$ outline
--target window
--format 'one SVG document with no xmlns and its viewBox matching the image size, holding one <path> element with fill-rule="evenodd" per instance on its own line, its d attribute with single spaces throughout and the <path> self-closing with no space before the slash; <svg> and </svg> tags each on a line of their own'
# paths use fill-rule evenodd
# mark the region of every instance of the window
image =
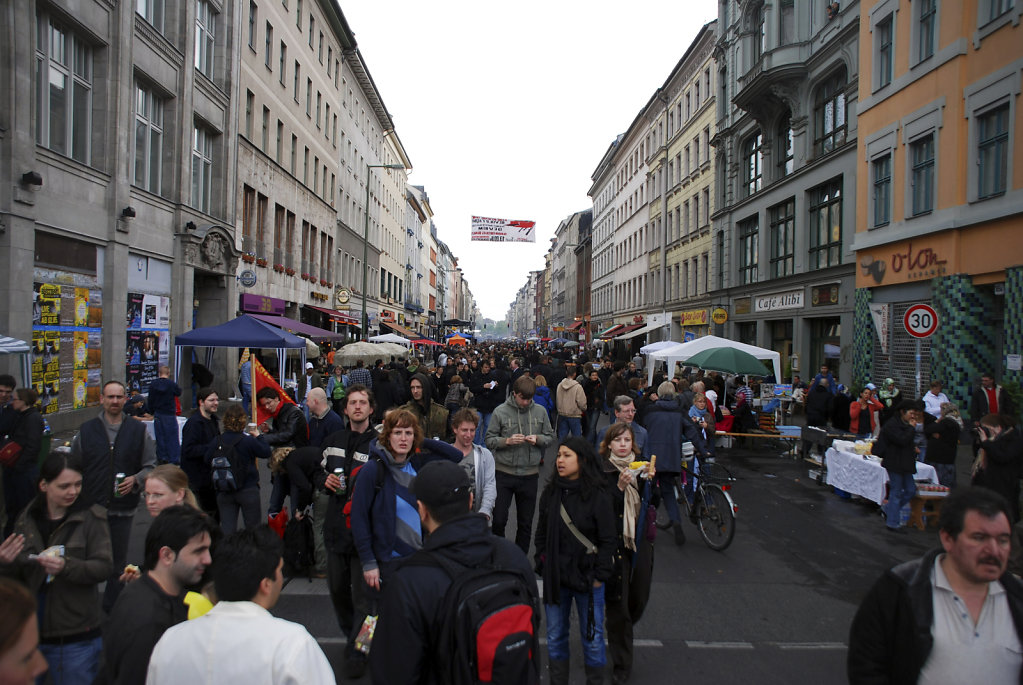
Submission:
<svg viewBox="0 0 1023 685">
<path fill-rule="evenodd" d="M 321 64 L 323 64 L 324 42 L 324 36 L 322 32 L 319 32 L 318 45 L 318 59 Z"/>
<path fill-rule="evenodd" d="M 197 0 L 197 9 L 194 64 L 196 69 L 208 78 L 213 79 L 214 50 L 216 14 L 211 3 L 207 0 Z"/>
<path fill-rule="evenodd" d="M 746 139 L 742 146 L 742 155 L 743 181 L 746 195 L 751 195 L 758 191 L 762 188 L 762 165 L 763 161 L 762 146 L 762 133 L 758 130 L 755 134 Z"/>
<path fill-rule="evenodd" d="M 248 46 L 255 51 L 256 41 L 257 6 L 257 5 L 254 1 L 250 1 L 249 6 L 248 31 Z"/>
<path fill-rule="evenodd" d="M 266 22 L 265 31 L 265 64 L 266 68 L 272 70 L 272 57 L 273 35 L 273 27 L 270 22 Z"/>
<path fill-rule="evenodd" d="M 301 74 L 301 68 L 299 62 L 296 60 L 294 64 L 293 93 L 294 102 L 299 103 L 299 93 Z"/>
<path fill-rule="evenodd" d="M 1013 6 L 1015 0 L 985 0 L 988 4 L 988 21 L 993 21 L 1010 10 Z"/>
<path fill-rule="evenodd" d="M 282 164 L 283 154 L 283 150 L 284 128 L 283 123 L 279 118 L 277 121 L 277 128 L 276 151 L 275 160 L 279 165 Z"/>
<path fill-rule="evenodd" d="M 818 155 L 827 154 L 845 143 L 846 129 L 846 99 L 844 91 L 846 84 L 846 73 L 843 69 L 823 83 L 817 90 L 815 100 L 814 116 L 815 120 L 815 147 Z"/>
<path fill-rule="evenodd" d="M 38 101 L 36 127 L 37 143 L 54 151 L 86 164 L 90 161 L 90 141 L 92 98 L 92 50 L 81 38 L 55 24 L 45 15 L 39 14 L 37 21 L 36 84 Z"/>
<path fill-rule="evenodd" d="M 724 246 L 725 240 L 725 235 L 724 231 L 718 232 L 716 249 L 717 253 L 716 265 L 717 263 L 717 285 L 718 289 L 722 289 L 725 287 L 724 282 L 724 276 L 725 272 L 724 261 L 725 250 Z"/>
<path fill-rule="evenodd" d="M 930 212 L 934 209 L 934 135 L 933 133 L 912 142 L 910 146 L 912 169 L 912 212 L 914 216 Z"/>
<path fill-rule="evenodd" d="M 291 140 L 290 159 L 290 171 L 293 176 L 296 172 L 298 140 L 296 134 L 292 134 Z"/>
<path fill-rule="evenodd" d="M 309 20 L 308 47 L 312 48 L 314 47 L 314 41 L 315 19 L 310 15 Z"/>
<path fill-rule="evenodd" d="M 914 4 L 914 11 L 919 12 L 918 17 L 917 56 L 918 61 L 922 61 L 932 56 L 935 48 L 936 8 L 936 0 L 918 0 Z"/>
<path fill-rule="evenodd" d="M 307 116 L 311 118 L 312 96 L 312 83 L 311 78 L 307 78 L 306 99 L 306 112 Z"/>
<path fill-rule="evenodd" d="M 698 195 L 693 197 L 693 214 L 695 226 L 697 229 L 702 225 L 700 219 L 700 200 Z"/>
<path fill-rule="evenodd" d="M 703 198 L 704 210 L 704 214 L 705 220 L 703 226 L 709 227 L 710 223 L 711 206 L 710 203 L 710 192 L 709 188 L 704 188 L 702 192 Z"/>
<path fill-rule="evenodd" d="M 740 222 L 738 226 L 739 236 L 738 246 L 739 256 L 739 284 L 750 284 L 758 282 L 758 244 L 759 240 L 758 217 L 754 216 Z"/>
<path fill-rule="evenodd" d="M 303 184 L 308 186 L 309 155 L 309 151 L 308 147 L 304 147 L 303 168 Z"/>
<path fill-rule="evenodd" d="M 302 29 L 302 12 L 303 0 L 296 0 L 296 24 L 297 28 Z"/>
<path fill-rule="evenodd" d="M 878 88 L 886 86 L 892 81 L 893 73 L 893 20 L 891 14 L 877 24 L 877 48 Z"/>
<path fill-rule="evenodd" d="M 253 139 L 254 95 L 252 92 L 247 90 L 246 95 L 245 126 L 244 134 L 250 141 Z"/>
<path fill-rule="evenodd" d="M 280 41 L 279 66 L 279 80 L 281 85 L 285 86 L 287 58 L 287 46 L 284 41 Z"/>
<path fill-rule="evenodd" d="M 810 232 L 809 269 L 813 270 L 841 264 L 842 232 L 842 188 L 841 177 L 809 190 L 809 228 Z"/>
<path fill-rule="evenodd" d="M 872 227 L 887 225 L 890 221 L 891 213 L 891 175 L 892 159 L 890 153 L 871 161 L 873 192 L 872 198 L 873 204 L 873 216 Z"/>
<path fill-rule="evenodd" d="M 978 135 L 978 199 L 985 199 L 1005 193 L 1007 184 L 1008 147 L 1009 135 L 1008 125 L 1009 113 L 1009 105 L 1005 104 L 977 117 Z"/>
<path fill-rule="evenodd" d="M 327 69 L 327 73 L 328 79 L 332 77 L 333 50 L 331 46 L 328 46 L 327 51 L 327 61 L 326 65 Z"/>
<path fill-rule="evenodd" d="M 776 152 L 778 178 L 784 177 L 792 173 L 794 169 L 794 159 L 793 144 L 791 122 L 791 113 L 787 112 L 779 121 L 776 133 L 777 154 Z"/>
<path fill-rule="evenodd" d="M 150 90 L 136 82 L 135 89 L 135 156 L 133 181 L 135 185 L 157 194 L 161 193 L 163 118 L 164 102 Z"/>
<path fill-rule="evenodd" d="M 710 132 L 709 127 L 705 127 L 703 134 L 703 143 L 704 153 L 703 155 L 704 163 L 710 163 Z"/>
<path fill-rule="evenodd" d="M 683 235 L 688 236 L 690 232 L 690 204 L 687 199 L 683 204 Z"/>
<path fill-rule="evenodd" d="M 315 119 L 317 129 L 321 127 L 321 116 L 322 98 L 322 94 L 317 90 L 316 100 Z"/>
<path fill-rule="evenodd" d="M 750 69 L 759 62 L 765 50 L 766 28 L 764 9 L 763 4 L 759 4 L 754 10 L 751 16 L 752 41 L 751 60 Z"/>
<path fill-rule="evenodd" d="M 165 0 L 136 0 L 136 11 L 158 31 L 163 34 L 164 28 Z"/>
<path fill-rule="evenodd" d="M 269 137 L 270 115 L 270 111 L 268 107 L 264 106 L 262 112 L 262 136 L 261 141 L 262 143 L 261 147 L 265 154 L 269 154 Z"/>
<path fill-rule="evenodd" d="M 778 278 L 794 274 L 795 198 L 791 198 L 769 209 L 771 250 L 770 262 L 771 278 Z"/>
<path fill-rule="evenodd" d="M 203 127 L 194 126 L 192 158 L 191 187 L 191 206 L 200 211 L 209 214 L 211 206 L 213 159 L 213 142 L 214 134 Z"/>
<path fill-rule="evenodd" d="M 698 135 L 693 141 L 694 163 L 694 170 L 698 170 L 700 166 L 700 143 Z"/>
</svg>

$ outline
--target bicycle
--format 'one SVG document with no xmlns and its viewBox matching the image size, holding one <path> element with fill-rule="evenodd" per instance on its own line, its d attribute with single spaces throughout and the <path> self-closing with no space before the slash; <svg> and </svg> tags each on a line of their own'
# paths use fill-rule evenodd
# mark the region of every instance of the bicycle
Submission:
<svg viewBox="0 0 1023 685">
<path fill-rule="evenodd" d="M 736 479 L 727 468 L 711 460 L 698 461 L 696 457 L 686 455 L 682 460 L 682 476 L 673 479 L 673 495 L 679 503 L 680 510 L 698 529 L 705 543 L 714 551 L 722 551 L 730 545 L 734 537 L 737 508 L 729 493 L 733 483 Z M 692 503 L 687 495 L 682 477 L 693 478 Z M 691 473 L 690 468 L 695 459 L 700 473 Z M 669 523 L 659 526 L 665 528 L 670 527 Z"/>
</svg>

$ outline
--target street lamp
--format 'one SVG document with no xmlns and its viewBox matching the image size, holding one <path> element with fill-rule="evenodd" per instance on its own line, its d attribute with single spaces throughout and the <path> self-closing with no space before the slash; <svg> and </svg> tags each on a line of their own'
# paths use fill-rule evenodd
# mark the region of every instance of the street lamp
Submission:
<svg viewBox="0 0 1023 685">
<path fill-rule="evenodd" d="M 368 324 L 367 304 L 368 256 L 369 207 L 370 197 L 370 170 L 374 168 L 391 169 L 405 169 L 404 165 L 391 164 L 377 165 L 367 164 L 366 183 L 365 217 L 364 224 L 363 247 L 362 298 L 362 339 L 367 340 Z"/>
</svg>

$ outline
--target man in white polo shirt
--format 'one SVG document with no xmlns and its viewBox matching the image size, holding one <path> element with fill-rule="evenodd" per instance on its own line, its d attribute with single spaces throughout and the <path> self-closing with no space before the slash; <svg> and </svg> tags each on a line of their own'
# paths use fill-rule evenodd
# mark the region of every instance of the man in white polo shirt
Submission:
<svg viewBox="0 0 1023 685">
<path fill-rule="evenodd" d="M 1010 548 L 1009 504 L 998 494 L 982 487 L 960 489 L 948 497 L 941 511 L 939 523 L 942 548 L 889 570 L 871 589 L 853 620 L 849 644 L 847 670 L 851 685 L 862 683 L 1010 683 L 1023 682 L 1023 653 L 1020 638 L 1023 633 L 1023 583 L 1006 570 Z"/>
</svg>

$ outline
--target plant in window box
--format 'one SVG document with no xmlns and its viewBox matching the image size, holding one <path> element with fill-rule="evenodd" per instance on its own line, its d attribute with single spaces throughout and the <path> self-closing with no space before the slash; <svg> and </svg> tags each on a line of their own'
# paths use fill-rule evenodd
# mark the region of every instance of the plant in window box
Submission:
<svg viewBox="0 0 1023 685">
<path fill-rule="evenodd" d="M 296 271 L 295 269 L 290 267 L 285 267 L 285 272 L 287 276 L 292 277 L 295 275 Z"/>
<path fill-rule="evenodd" d="M 320 285 L 325 286 L 329 285 L 328 284 L 327 280 L 322 278 L 319 280 Z"/>
<path fill-rule="evenodd" d="M 265 258 L 261 257 L 257 257 L 256 260 L 256 265 L 260 267 L 264 267 L 265 268 L 268 264 L 268 260 Z"/>
<path fill-rule="evenodd" d="M 256 258 L 255 254 L 249 252 L 245 252 L 241 257 L 244 262 L 250 264 L 255 262 Z"/>
<path fill-rule="evenodd" d="M 280 273 L 284 273 L 285 269 L 284 265 L 282 264 L 274 264 L 273 269 L 276 272 Z"/>
<path fill-rule="evenodd" d="M 311 278 L 310 277 L 309 273 L 307 273 L 303 272 L 301 275 L 302 280 L 308 280 Z"/>
</svg>

